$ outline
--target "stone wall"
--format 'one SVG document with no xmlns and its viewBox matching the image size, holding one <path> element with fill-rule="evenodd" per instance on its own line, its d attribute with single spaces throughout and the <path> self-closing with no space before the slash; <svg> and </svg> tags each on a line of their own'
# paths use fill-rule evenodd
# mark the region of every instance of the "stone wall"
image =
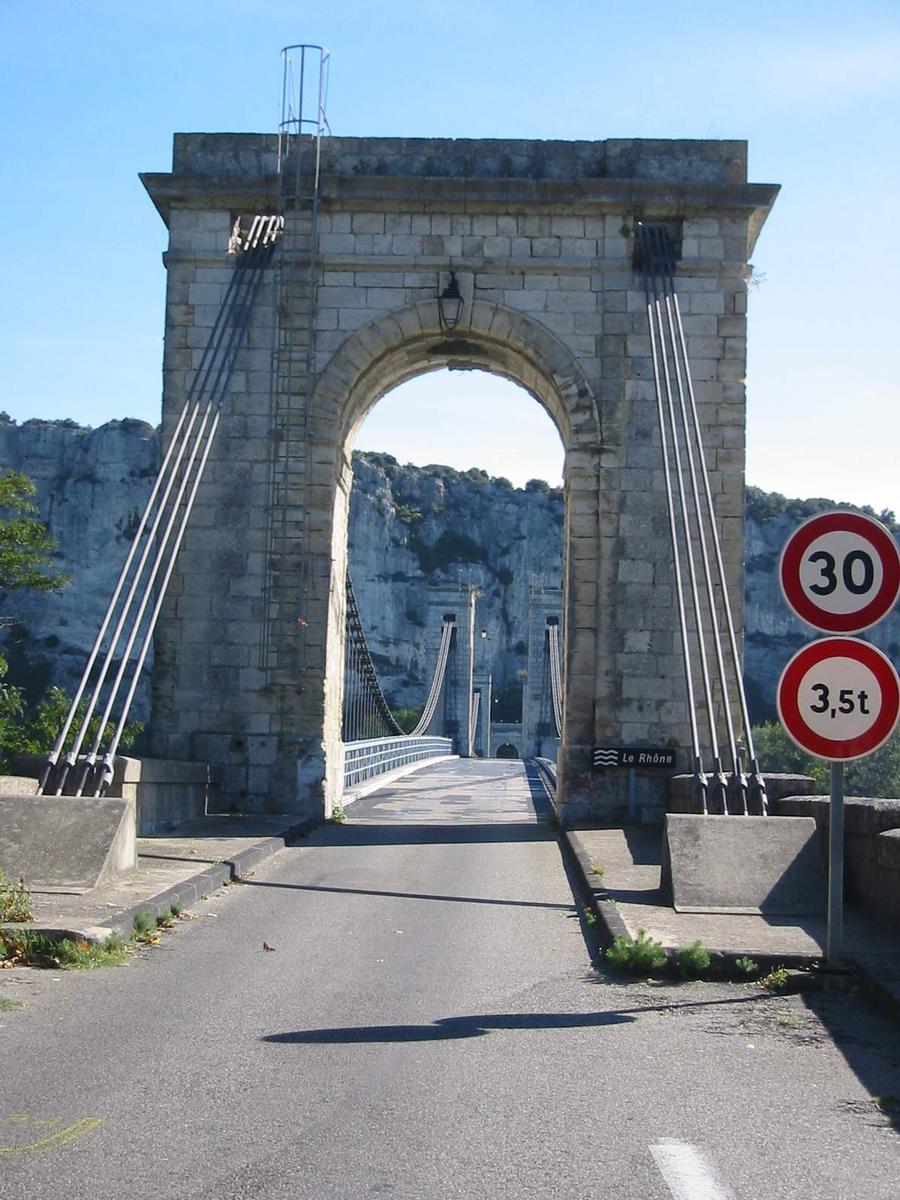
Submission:
<svg viewBox="0 0 900 1200">
<path fill-rule="evenodd" d="M 845 889 L 847 896 L 900 929 L 900 800 L 881 800 L 847 796 L 845 800 Z M 772 810 L 781 815 L 814 816 L 822 840 L 823 852 L 827 853 L 827 841 L 830 813 L 830 797 L 804 795 L 786 797 L 776 802 Z"/>
</svg>

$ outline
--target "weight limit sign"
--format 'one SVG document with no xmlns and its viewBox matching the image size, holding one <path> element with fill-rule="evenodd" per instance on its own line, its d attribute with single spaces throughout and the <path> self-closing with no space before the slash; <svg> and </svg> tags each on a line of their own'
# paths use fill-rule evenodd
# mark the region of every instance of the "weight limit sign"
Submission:
<svg viewBox="0 0 900 1200">
<path fill-rule="evenodd" d="M 778 684 L 777 703 L 779 717 L 789 735 L 800 747 L 815 756 L 833 762 L 854 760 L 872 753 L 887 741 L 896 725 L 900 708 L 900 680 L 890 660 L 875 647 L 852 638 L 826 638 L 802 648 L 788 663 Z"/>
<path fill-rule="evenodd" d="M 847 511 L 833 511 L 818 515 L 805 522 L 791 535 L 782 554 L 779 573 L 782 591 L 789 605 L 800 618 L 815 628 L 829 633 L 842 634 L 858 633 L 876 624 L 892 609 L 900 593 L 900 552 L 890 530 L 873 518 Z"/>
</svg>

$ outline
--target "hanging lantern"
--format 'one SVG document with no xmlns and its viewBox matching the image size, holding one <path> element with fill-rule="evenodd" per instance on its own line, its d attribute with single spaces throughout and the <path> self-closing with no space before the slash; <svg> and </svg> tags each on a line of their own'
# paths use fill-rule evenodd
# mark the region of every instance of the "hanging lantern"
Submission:
<svg viewBox="0 0 900 1200">
<path fill-rule="evenodd" d="M 452 331 L 458 324 L 461 316 L 464 302 L 460 292 L 455 273 L 451 271 L 449 282 L 443 291 L 439 293 L 438 299 L 439 317 L 442 329 L 447 332 Z"/>
</svg>

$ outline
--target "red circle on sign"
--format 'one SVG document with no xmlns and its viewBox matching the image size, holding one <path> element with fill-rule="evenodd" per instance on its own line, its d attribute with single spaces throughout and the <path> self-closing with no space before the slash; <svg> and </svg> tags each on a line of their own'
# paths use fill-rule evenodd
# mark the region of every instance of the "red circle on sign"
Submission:
<svg viewBox="0 0 900 1200">
<path fill-rule="evenodd" d="M 789 605 L 800 618 L 815 628 L 832 633 L 858 633 L 876 624 L 891 610 L 900 594 L 900 550 L 888 529 L 877 520 L 858 513 L 843 511 L 833 511 L 814 516 L 805 522 L 791 535 L 782 553 L 779 570 L 782 591 Z M 882 576 L 877 592 L 859 608 L 848 612 L 833 612 L 822 606 L 803 588 L 801 570 L 807 551 L 813 542 L 830 533 L 852 533 L 869 544 L 879 559 Z"/>
<path fill-rule="evenodd" d="M 851 638 L 825 638 L 805 646 L 789 661 L 782 674 L 777 691 L 777 707 L 779 717 L 790 737 L 803 749 L 817 757 L 829 760 L 844 761 L 863 757 L 875 751 L 890 737 L 900 713 L 900 680 L 891 662 L 881 651 L 867 643 Z M 829 660 L 840 658 L 853 660 L 872 673 L 881 691 L 881 707 L 872 724 L 860 735 L 846 739 L 827 738 L 810 726 L 800 708 L 800 686 L 811 669 Z"/>
</svg>

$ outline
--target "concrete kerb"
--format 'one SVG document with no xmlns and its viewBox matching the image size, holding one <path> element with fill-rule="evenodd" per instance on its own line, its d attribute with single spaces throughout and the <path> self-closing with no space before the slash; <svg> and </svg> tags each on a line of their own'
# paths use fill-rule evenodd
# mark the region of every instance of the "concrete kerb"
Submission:
<svg viewBox="0 0 900 1200">
<path fill-rule="evenodd" d="M 128 941 L 133 931 L 135 914 L 148 908 L 157 918 L 177 903 L 185 909 L 229 883 L 242 880 L 258 865 L 319 824 L 318 819 L 308 818 L 286 830 L 281 835 L 269 837 L 179 882 L 171 887 L 142 899 L 109 919 L 95 924 L 78 924 L 54 925 L 37 922 L 1 924 L 0 929 L 42 934 L 57 942 L 66 938 L 101 943 L 114 934 Z"/>
<path fill-rule="evenodd" d="M 589 899 L 589 908 L 598 921 L 601 940 L 609 946 L 621 935 L 630 941 L 628 930 L 616 908 L 614 902 L 606 897 L 606 890 L 592 870 L 593 866 L 590 856 L 576 831 L 561 831 L 561 835 L 568 846 L 577 865 L 580 880 L 585 894 Z"/>
</svg>

